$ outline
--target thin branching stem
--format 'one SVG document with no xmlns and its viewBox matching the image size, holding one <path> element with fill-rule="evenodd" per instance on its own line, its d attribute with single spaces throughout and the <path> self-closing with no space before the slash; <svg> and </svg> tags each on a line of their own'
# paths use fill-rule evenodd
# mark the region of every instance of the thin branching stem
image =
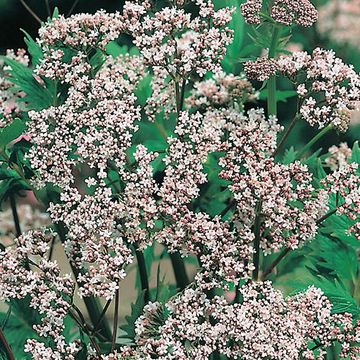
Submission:
<svg viewBox="0 0 360 360">
<path fill-rule="evenodd" d="M 6 355 L 8 360 L 15 360 L 15 357 L 6 339 L 2 329 L 0 327 L 0 344 L 2 345 L 2 349 L 3 349 Z"/>
<path fill-rule="evenodd" d="M 268 115 L 277 115 L 277 110 L 276 87 L 276 75 L 272 75 L 268 80 L 267 86 L 268 94 L 268 103 L 267 101 L 268 109 Z M 271 43 L 270 46 L 268 56 L 270 58 L 274 58 L 276 55 L 279 38 L 280 32 L 280 30 L 278 26 L 274 26 Z"/>
<path fill-rule="evenodd" d="M 149 282 L 145 259 L 143 253 L 135 245 L 135 253 L 136 255 L 139 272 L 140 277 L 141 287 L 144 292 L 144 297 L 146 303 L 149 299 L 149 290 L 150 292 L 149 286 Z"/>
<path fill-rule="evenodd" d="M 314 144 L 318 141 L 330 131 L 333 129 L 333 128 L 332 124 L 329 124 L 329 125 L 325 127 L 311 139 L 297 155 L 297 159 L 300 160 Z"/>
<path fill-rule="evenodd" d="M 102 321 L 112 301 L 113 300 L 108 300 L 102 311 L 98 320 L 94 327 L 93 326 L 92 334 L 95 334 L 99 328 Z"/>
<path fill-rule="evenodd" d="M 274 157 L 276 156 L 282 147 L 292 131 L 295 126 L 297 122 L 300 118 L 300 114 L 296 114 L 285 133 L 281 139 L 272 155 Z"/>
<path fill-rule="evenodd" d="M 45 3 L 47 11 L 49 17 L 51 17 L 51 11 L 49 3 L 49 0 L 45 0 Z"/>
<path fill-rule="evenodd" d="M 114 352 L 116 345 L 117 334 L 118 324 L 119 309 L 120 301 L 120 291 L 118 288 L 115 295 L 115 308 L 114 312 L 113 329 L 112 343 L 111 348 L 111 352 Z"/>
<path fill-rule="evenodd" d="M 75 0 L 70 9 L 68 13 L 67 12 L 67 17 L 71 15 L 75 9 L 79 2 L 79 0 Z"/>
<path fill-rule="evenodd" d="M 291 250 L 290 248 L 287 248 L 281 252 L 278 256 L 272 263 L 269 267 L 269 268 L 265 270 L 262 276 L 263 281 L 264 280 L 272 273 L 275 268 L 284 258 Z"/>
<path fill-rule="evenodd" d="M 14 222 L 16 234 L 16 237 L 20 237 L 22 234 L 19 217 L 18 215 L 16 203 L 15 194 L 13 193 L 11 193 L 9 197 L 10 203 L 11 208 Z"/>
<path fill-rule="evenodd" d="M 29 6 L 25 1 L 26 0 L 20 0 L 21 3 L 24 7 L 35 20 L 36 20 L 41 26 L 42 22 L 40 18 Z"/>
<path fill-rule="evenodd" d="M 254 226 L 254 233 L 255 237 L 254 244 L 254 249 L 255 251 L 253 257 L 254 268 L 253 275 L 253 280 L 258 281 L 259 276 L 260 258 L 260 249 L 261 227 L 261 212 L 262 204 L 261 200 L 259 200 L 256 207 L 256 212 Z"/>
</svg>

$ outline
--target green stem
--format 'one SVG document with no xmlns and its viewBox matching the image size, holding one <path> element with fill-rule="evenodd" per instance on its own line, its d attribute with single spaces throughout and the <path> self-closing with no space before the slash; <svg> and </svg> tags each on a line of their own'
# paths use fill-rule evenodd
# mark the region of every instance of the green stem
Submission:
<svg viewBox="0 0 360 360">
<path fill-rule="evenodd" d="M 254 248 L 255 252 L 253 256 L 253 261 L 255 269 L 254 268 L 253 275 L 253 280 L 258 281 L 259 276 L 260 256 L 260 240 L 261 236 L 260 232 L 261 222 L 261 210 L 262 204 L 260 200 L 258 201 L 256 208 L 256 215 L 254 225 L 254 235 L 255 233 Z"/>
<path fill-rule="evenodd" d="M 149 285 L 148 274 L 147 272 L 145 259 L 143 254 L 135 245 L 135 253 L 136 255 L 139 272 L 140 277 L 141 287 L 144 292 L 144 297 L 145 303 L 149 301 L 149 295 L 150 297 L 149 289 L 150 291 Z"/>
<path fill-rule="evenodd" d="M 20 237 L 22 233 L 20 225 L 20 223 L 17 210 L 15 196 L 14 194 L 10 194 L 9 198 L 10 202 L 10 204 L 14 221 L 16 233 L 16 237 Z"/>
<path fill-rule="evenodd" d="M 76 314 L 74 314 L 70 309 L 69 314 L 74 320 L 82 330 L 83 332 L 89 336 L 89 339 L 99 359 L 101 358 L 101 350 L 99 346 L 96 342 L 94 337 L 89 330 L 86 324 L 87 323 L 82 323 L 82 320 L 78 318 Z"/>
<path fill-rule="evenodd" d="M 300 116 L 298 113 L 293 119 L 290 124 L 288 128 L 278 144 L 276 149 L 272 155 L 274 157 L 276 156 L 281 148 L 284 144 L 297 122 L 300 117 Z"/>
<path fill-rule="evenodd" d="M 181 110 L 182 112 L 183 106 L 185 95 L 185 89 L 186 81 L 184 78 L 182 81 L 181 87 L 177 80 L 175 80 L 175 87 L 176 103 L 178 118 L 180 115 Z"/>
<path fill-rule="evenodd" d="M 96 323 L 97 325 L 98 320 L 101 316 L 102 312 L 100 303 L 97 298 L 92 296 L 88 297 L 82 297 L 89 316 L 92 324 L 94 327 Z M 104 337 L 109 340 L 113 337 L 108 323 L 104 317 L 101 321 L 100 326 L 99 324 L 100 329 L 99 333 Z M 66 239 L 66 232 L 65 228 L 63 224 L 55 224 L 56 230 L 60 238 L 62 243 L 64 243 Z M 73 272 L 76 280 L 77 280 L 80 273 L 78 269 L 72 264 L 70 259 L 70 265 Z M 77 284 L 80 285 L 82 284 Z"/>
<path fill-rule="evenodd" d="M 115 350 L 116 344 L 117 335 L 118 321 L 119 312 L 120 296 L 120 291 L 121 290 L 117 289 L 115 297 L 115 309 L 114 313 L 113 330 L 112 342 L 111 349 L 111 353 Z"/>
<path fill-rule="evenodd" d="M 274 260 L 268 269 L 264 271 L 262 278 L 264 280 L 266 279 L 268 275 L 270 275 L 275 268 L 282 260 L 291 250 L 290 248 L 286 248 L 285 250 L 281 252 L 279 256 Z"/>
<path fill-rule="evenodd" d="M 262 278 L 264 281 L 267 277 L 267 276 L 271 274 L 274 269 L 282 260 L 291 250 L 290 248 L 286 248 L 286 249 L 282 251 L 279 255 L 272 263 L 268 269 L 264 271 Z M 330 211 L 317 220 L 316 222 L 318 225 L 334 214 L 335 214 L 338 209 L 338 207 Z"/>
<path fill-rule="evenodd" d="M 268 80 L 267 86 L 268 94 L 268 115 L 277 115 L 277 111 L 276 90 L 276 75 L 272 75 Z M 272 38 L 270 46 L 268 55 L 269 59 L 274 58 L 276 55 L 279 37 L 280 34 L 279 27 L 275 26 L 273 30 Z"/>
<path fill-rule="evenodd" d="M 1 328 L 0 331 L 0 343 L 2 346 L 3 350 L 4 350 L 8 360 L 15 360 L 15 357 L 8 343 L 2 330 Z"/>
<path fill-rule="evenodd" d="M 185 264 L 183 259 L 179 253 L 171 253 L 169 254 L 173 269 L 176 281 L 177 287 L 182 290 L 189 284 L 189 279 L 186 272 Z M 181 90 L 179 83 L 175 78 L 176 105 L 177 109 L 177 114 L 178 120 L 183 107 L 185 93 L 186 78 L 182 80 Z"/>
<path fill-rule="evenodd" d="M 236 204 L 236 203 L 235 199 L 231 199 L 228 205 L 222 210 L 220 214 L 219 213 L 220 218 L 223 218 Z"/>
<path fill-rule="evenodd" d="M 186 288 L 186 287 L 189 283 L 189 279 L 187 275 L 185 264 L 183 259 L 179 253 L 170 253 L 170 257 L 176 281 L 177 287 L 182 290 Z"/>
<path fill-rule="evenodd" d="M 337 206 L 336 208 L 330 211 L 317 220 L 316 223 L 319 225 L 320 224 L 328 218 L 337 212 L 338 208 Z"/>
<path fill-rule="evenodd" d="M 303 156 L 313 145 L 330 131 L 333 129 L 333 126 L 330 124 L 324 128 L 307 143 L 302 150 L 298 153 L 297 158 L 299 161 Z"/>
<path fill-rule="evenodd" d="M 98 330 L 100 325 L 102 321 L 102 320 L 106 314 L 107 311 L 112 301 L 113 300 L 108 300 L 104 308 L 103 309 L 101 314 L 97 322 L 92 331 L 92 335 L 94 335 L 97 331 Z"/>
</svg>

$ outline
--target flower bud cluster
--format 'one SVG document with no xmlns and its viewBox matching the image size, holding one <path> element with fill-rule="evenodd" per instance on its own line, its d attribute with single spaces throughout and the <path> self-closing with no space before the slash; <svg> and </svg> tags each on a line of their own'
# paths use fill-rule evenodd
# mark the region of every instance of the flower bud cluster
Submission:
<svg viewBox="0 0 360 360">
<path fill-rule="evenodd" d="M 184 360 L 197 359 L 207 360 L 211 354 L 217 352 L 231 358 L 248 360 L 269 358 L 279 360 L 291 360 L 301 358 L 312 360 L 327 358 L 324 349 L 312 351 L 307 345 L 313 341 L 325 348 L 331 345 L 331 341 L 339 341 L 342 346 L 342 354 L 355 359 L 359 354 L 360 348 L 355 346 L 350 351 L 350 344 L 358 339 L 360 325 L 351 323 L 351 314 L 331 315 L 332 305 L 320 289 L 312 287 L 296 295 L 286 298 L 268 282 L 262 283 L 250 283 L 239 288 L 241 302 L 230 304 L 221 296 L 210 297 L 198 288 L 188 288 L 165 304 L 151 303 L 146 306 L 143 315 L 138 318 L 135 329 L 137 336 L 136 343 L 138 353 L 136 359 Z"/>
<path fill-rule="evenodd" d="M 292 0 L 276 0 L 271 3 L 269 15 L 273 20 L 280 24 L 290 26 L 294 24 L 306 27 L 313 25 L 317 20 L 318 16 L 318 12 L 311 2 L 307 0 L 296 1 Z M 262 0 L 248 0 L 243 4 L 241 6 L 241 11 L 246 23 L 257 25 L 261 23 L 261 18 L 262 16 L 261 11 L 264 6 L 265 10 L 267 5 L 264 5 Z"/>
<path fill-rule="evenodd" d="M 351 117 L 351 112 L 356 109 L 360 98 L 360 77 L 351 66 L 344 64 L 342 60 L 336 57 L 335 52 L 316 48 L 310 56 L 305 52 L 296 52 L 289 56 L 283 56 L 278 59 L 278 70 L 293 80 L 297 87 L 298 95 L 303 98 L 300 109 L 300 113 L 305 120 L 312 126 L 316 125 L 321 128 L 329 124 L 341 131 L 346 131 L 349 125 Z"/>
<path fill-rule="evenodd" d="M 64 327 L 64 320 L 70 309 L 75 287 L 74 282 L 70 275 L 62 275 L 56 262 L 46 260 L 46 255 L 49 249 L 49 244 L 56 235 L 46 230 L 37 230 L 28 232 L 15 240 L 15 245 L 0 251 L 0 300 L 5 300 L 30 298 L 30 307 L 36 310 L 41 317 L 40 323 L 33 326 L 40 337 L 50 338 L 55 344 L 56 351 L 35 340 L 29 339 L 26 346 L 25 350 L 32 353 L 35 358 L 41 354 L 41 358 L 50 359 L 50 354 L 60 354 L 68 356 L 68 359 L 74 359 L 74 355 L 80 350 L 78 342 L 67 344 L 63 335 Z"/>
<path fill-rule="evenodd" d="M 14 84 L 6 77 L 10 77 L 9 71 L 9 67 L 5 64 L 4 60 L 0 60 L 0 128 L 6 126 L 14 117 L 19 116 L 24 107 L 19 101 L 23 96 L 24 94 L 18 91 L 14 88 Z M 16 52 L 12 50 L 7 50 L 6 57 L 16 61 L 23 65 L 28 66 L 29 62 L 29 59 L 24 49 L 18 49 Z"/>
</svg>

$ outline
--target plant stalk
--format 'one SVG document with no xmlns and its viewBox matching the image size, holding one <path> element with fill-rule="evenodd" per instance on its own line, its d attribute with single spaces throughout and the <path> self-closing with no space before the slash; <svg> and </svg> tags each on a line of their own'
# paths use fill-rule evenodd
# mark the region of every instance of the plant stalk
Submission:
<svg viewBox="0 0 360 360">
<path fill-rule="evenodd" d="M 325 127 L 316 135 L 310 140 L 298 154 L 297 157 L 298 160 L 300 160 L 313 145 L 330 131 L 334 128 L 333 127 L 330 123 L 329 125 Z"/>
<path fill-rule="evenodd" d="M 101 317 L 102 311 L 100 310 L 101 306 L 97 298 L 92 296 L 90 297 L 82 297 L 89 316 L 92 324 L 94 327 L 97 323 L 99 318 Z M 99 326 L 100 330 L 99 333 L 104 337 L 109 340 L 113 337 L 108 323 L 104 317 Z M 55 224 L 57 233 L 58 233 L 62 243 L 66 240 L 66 230 L 62 224 Z M 69 261 L 71 268 L 77 282 L 78 276 L 80 273 L 78 269 Z"/>
<path fill-rule="evenodd" d="M 296 115 L 291 122 L 288 128 L 278 144 L 277 147 L 273 153 L 272 156 L 275 157 L 278 153 L 281 148 L 284 144 L 297 122 L 300 118 L 300 116 L 301 115 L 297 114 Z"/>
<path fill-rule="evenodd" d="M 0 344 L 2 345 L 3 349 L 4 350 L 8 360 L 15 360 L 15 357 L 6 339 L 2 329 L 0 327 Z"/>
<path fill-rule="evenodd" d="M 267 270 L 265 270 L 262 276 L 262 279 L 265 280 L 272 272 L 275 268 L 282 260 L 291 250 L 290 248 L 286 248 L 286 249 L 282 251 L 276 259 L 275 259 Z"/>
<path fill-rule="evenodd" d="M 337 212 L 338 208 L 337 206 L 336 208 L 330 211 L 317 220 L 316 223 L 317 224 L 319 225 L 320 224 L 328 218 Z"/>
<path fill-rule="evenodd" d="M 254 232 L 255 236 L 254 245 L 255 252 L 253 256 L 253 261 L 255 269 L 254 268 L 253 275 L 253 280 L 258 281 L 259 277 L 260 257 L 260 240 L 261 236 L 260 232 L 261 222 L 261 211 L 262 205 L 261 200 L 259 200 L 256 207 L 256 215 L 254 225 Z"/>
<path fill-rule="evenodd" d="M 139 272 L 140 277 L 141 287 L 144 292 L 144 297 L 145 303 L 149 301 L 150 293 L 149 282 L 145 259 L 143 254 L 135 245 L 135 253 L 136 255 Z"/>
<path fill-rule="evenodd" d="M 268 80 L 267 86 L 268 94 L 268 115 L 277 115 L 277 111 L 276 88 L 276 75 L 272 75 Z M 279 37 L 279 27 L 275 26 L 274 26 L 271 43 L 270 46 L 268 56 L 269 59 L 274 58 L 276 55 Z"/>
<path fill-rule="evenodd" d="M 111 349 L 111 353 L 114 352 L 116 345 L 117 334 L 118 322 L 119 311 L 120 297 L 120 291 L 121 290 L 117 289 L 115 297 L 115 309 L 114 313 L 113 330 L 112 342 Z"/>
<path fill-rule="evenodd" d="M 172 265 L 176 282 L 178 288 L 182 290 L 186 288 L 186 287 L 189 283 L 189 279 L 186 270 L 185 264 L 183 259 L 179 253 L 170 253 L 170 258 Z"/>
<path fill-rule="evenodd" d="M 10 194 L 9 198 L 14 222 L 16 234 L 16 237 L 20 237 L 22 234 L 19 218 L 16 205 L 16 201 L 15 196 L 14 194 Z"/>
</svg>

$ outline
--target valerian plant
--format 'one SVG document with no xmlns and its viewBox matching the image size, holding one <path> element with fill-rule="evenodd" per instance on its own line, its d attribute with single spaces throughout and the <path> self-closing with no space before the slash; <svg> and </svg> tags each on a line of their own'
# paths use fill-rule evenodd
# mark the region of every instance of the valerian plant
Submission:
<svg viewBox="0 0 360 360">
<path fill-rule="evenodd" d="M 317 9 L 307 0 L 247 1 L 240 6 L 235 0 L 221 3 L 204 0 L 176 0 L 165 2 L 147 1 L 126 1 L 122 12 L 73 15 L 67 18 L 56 14 L 41 26 L 36 41 L 26 34 L 28 50 L 10 51 L 1 59 L 0 96 L 1 128 L 0 137 L 2 224 L 3 233 L 0 254 L 0 297 L 7 309 L 1 316 L 0 338 L 1 356 L 5 359 L 138 359 L 188 360 L 263 359 L 360 359 L 360 277 L 358 261 L 360 230 L 360 150 L 358 144 L 333 146 L 326 152 L 312 151 L 318 140 L 334 131 L 345 132 L 360 100 L 360 75 L 330 50 L 316 48 L 312 53 L 287 51 L 286 45 L 297 26 L 310 27 L 317 21 Z M 278 101 L 285 95 L 277 87 L 279 79 L 288 79 L 294 90 L 287 93 L 298 100 L 292 110 L 293 120 L 284 128 L 277 114 Z M 121 313 L 122 281 L 135 265 L 138 276 L 137 296 L 128 317 Z M 287 140 L 298 122 L 307 122 L 318 131 L 305 146 L 286 148 Z M 155 260 L 162 265 L 168 258 L 172 263 L 176 285 L 152 271 Z M 248 23 L 252 42 L 247 60 L 241 58 L 242 21 Z M 44 213 L 22 203 L 20 195 L 37 201 Z M 120 45 L 124 35 L 133 40 L 131 49 Z M 61 248 L 66 255 L 68 265 L 56 260 Z M 244 74 L 236 70 L 244 60 Z M 266 100 L 267 108 L 263 109 L 259 98 Z M 189 265 L 196 265 L 196 272 L 191 274 Z M 158 259 L 153 248 L 162 249 Z"/>
</svg>

